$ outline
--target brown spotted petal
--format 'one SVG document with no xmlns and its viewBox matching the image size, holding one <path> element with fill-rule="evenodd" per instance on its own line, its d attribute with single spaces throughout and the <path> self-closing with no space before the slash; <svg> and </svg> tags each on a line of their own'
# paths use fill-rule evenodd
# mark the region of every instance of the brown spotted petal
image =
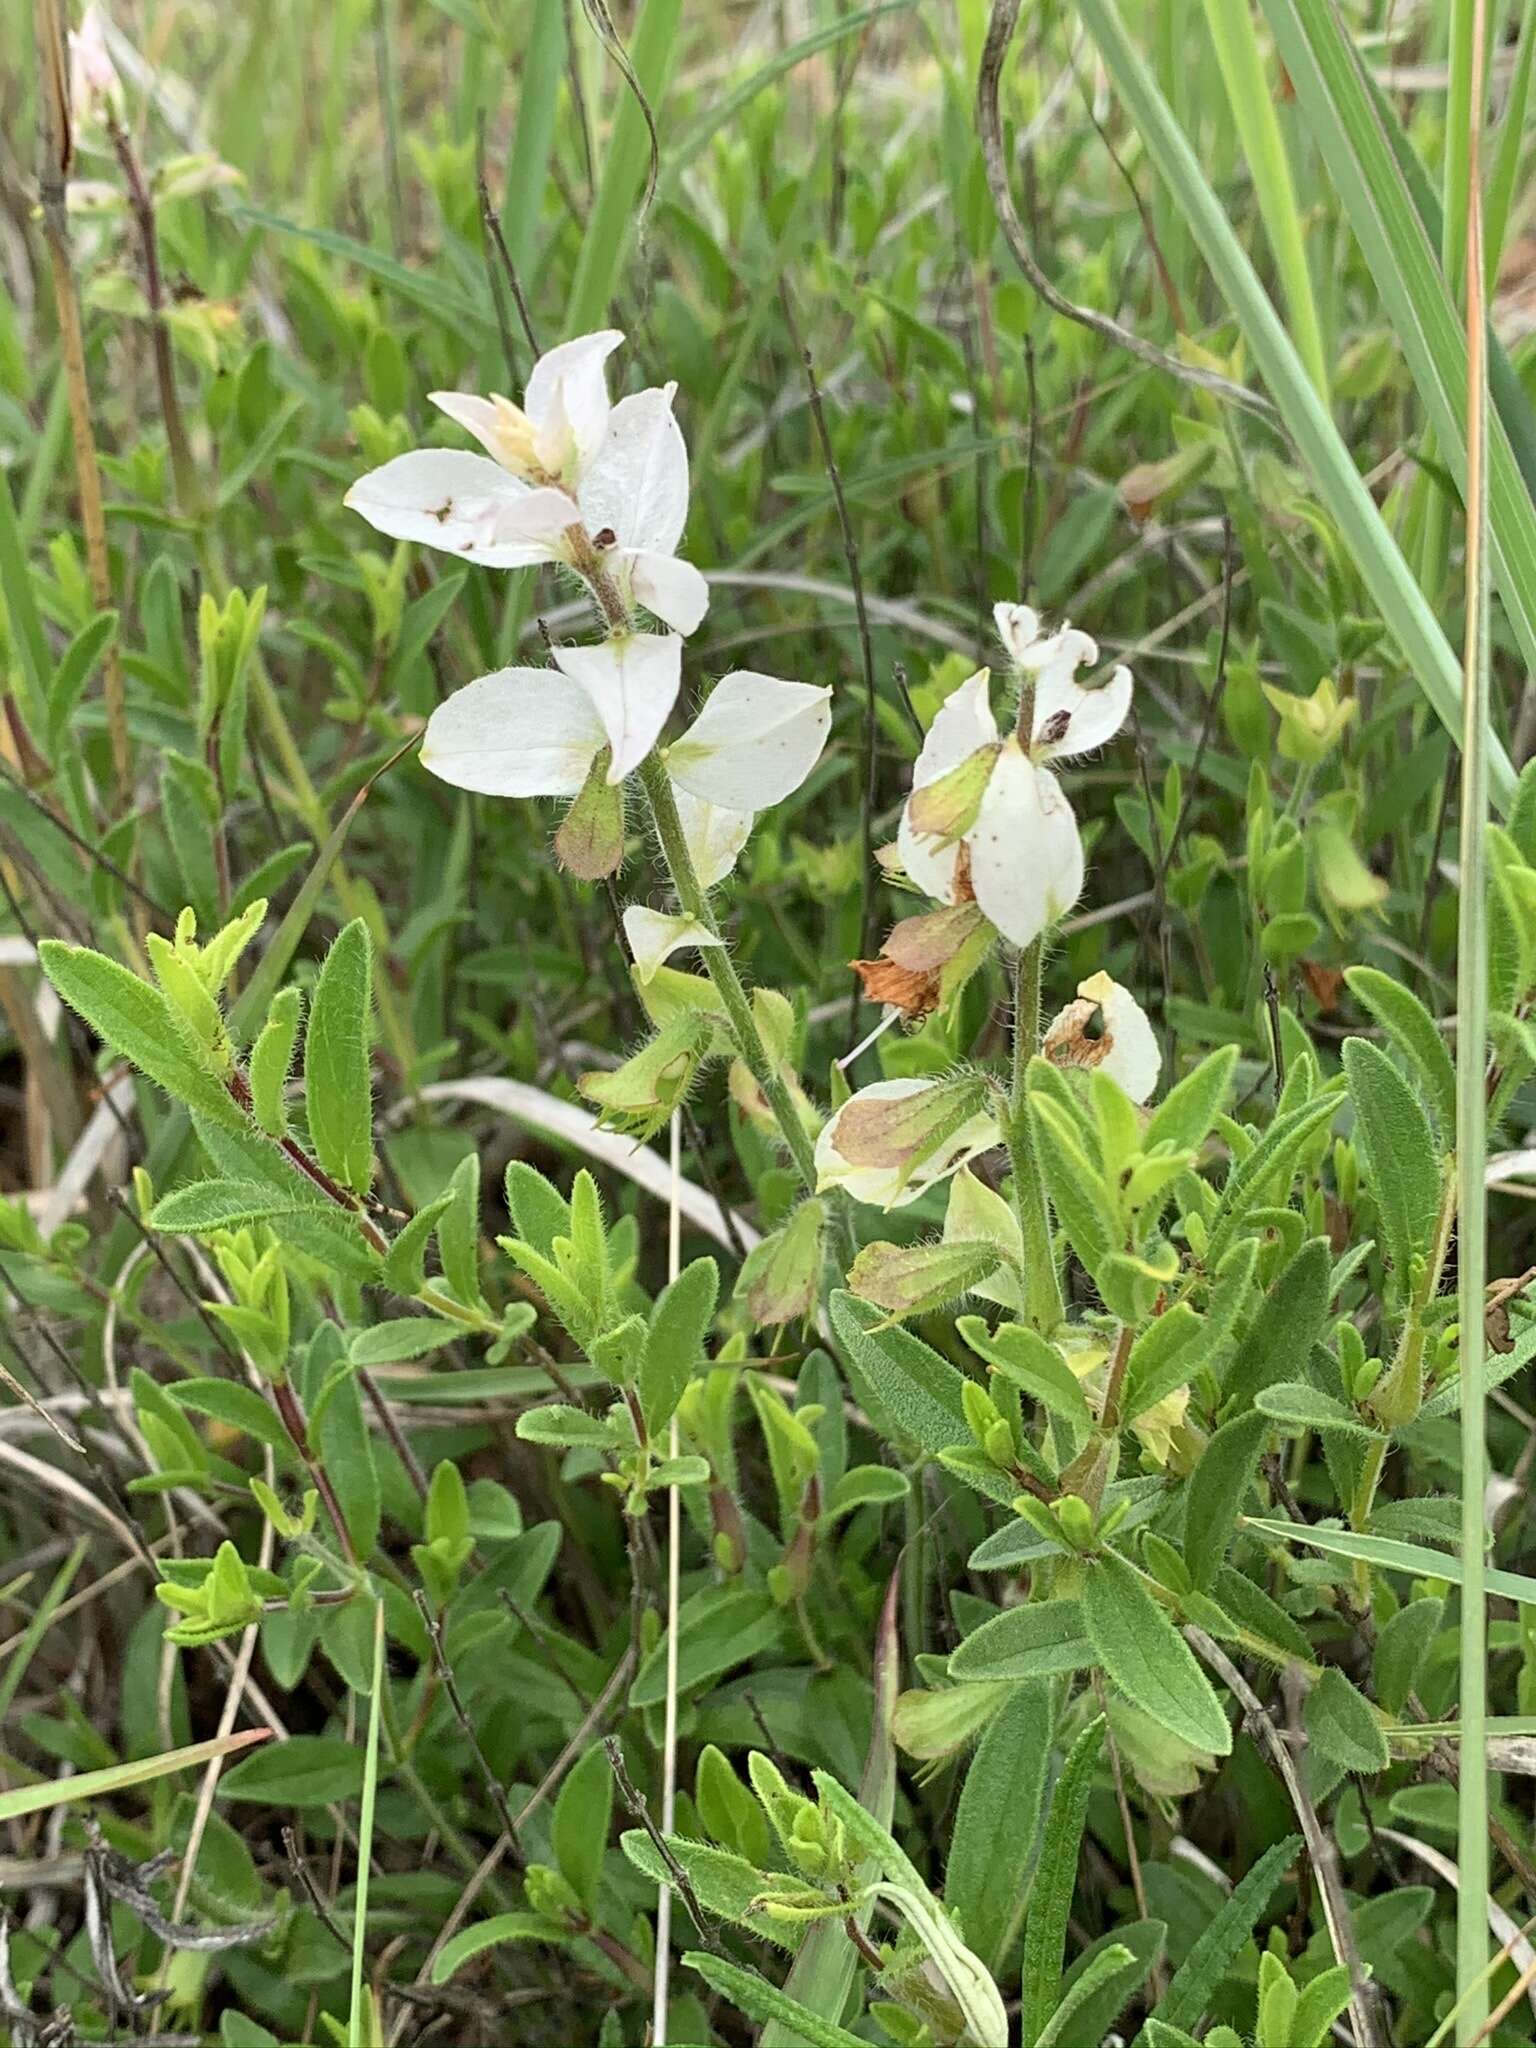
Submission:
<svg viewBox="0 0 1536 2048">
<path fill-rule="evenodd" d="M 1078 998 L 1058 1012 L 1043 1037 L 1042 1052 L 1052 1063 L 1065 1068 L 1100 1069 L 1114 1079 L 1134 1102 L 1145 1103 L 1156 1088 L 1162 1057 L 1150 1022 L 1129 992 L 1102 972 L 1079 984 Z"/>
</svg>

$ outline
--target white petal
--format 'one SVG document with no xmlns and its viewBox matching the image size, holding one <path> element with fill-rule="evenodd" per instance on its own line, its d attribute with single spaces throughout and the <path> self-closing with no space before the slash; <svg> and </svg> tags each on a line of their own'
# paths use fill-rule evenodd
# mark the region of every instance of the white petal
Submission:
<svg viewBox="0 0 1536 2048">
<path fill-rule="evenodd" d="M 1021 665 L 1036 673 L 1056 664 L 1064 664 L 1070 671 L 1098 662 L 1098 645 L 1091 636 L 1065 622 L 1054 634 L 1040 636 L 1027 651 L 1026 657 Z"/>
<path fill-rule="evenodd" d="M 989 702 L 990 671 L 982 668 L 951 692 L 937 712 L 913 769 L 912 786 L 914 791 L 936 780 L 999 737 Z M 913 832 L 904 806 L 898 830 L 898 848 L 905 873 L 922 890 L 937 901 L 954 904 L 958 845 L 939 846 L 932 838 Z"/>
<path fill-rule="evenodd" d="M 561 344 L 540 358 L 531 372 L 524 396 L 524 411 L 540 435 L 568 430 L 575 457 L 574 473 L 578 475 L 589 465 L 603 444 L 610 418 L 605 366 L 607 358 L 625 339 L 618 330 L 605 330 Z"/>
<path fill-rule="evenodd" d="M 1157 1085 L 1162 1061 L 1161 1048 L 1148 1018 L 1130 991 L 1103 974 L 1079 985 L 1079 996 L 1100 1003 L 1110 1048 L 1101 1064 L 1101 1070 L 1110 1074 L 1134 1102 L 1146 1103 Z"/>
<path fill-rule="evenodd" d="M 709 587 L 703 575 L 690 563 L 681 558 L 647 550 L 638 550 L 611 556 L 622 579 L 627 576 L 630 593 L 635 602 L 680 634 L 689 635 L 700 625 L 709 604 Z"/>
<path fill-rule="evenodd" d="M 427 449 L 407 453 L 356 480 L 343 502 L 385 535 L 430 546 L 491 567 L 507 569 L 549 558 L 550 544 L 519 531 L 523 503 L 535 494 L 543 501 L 563 497 L 555 492 L 531 493 L 528 486 L 485 457 L 460 451 Z M 541 533 L 549 529 L 551 506 L 542 507 Z"/>
<path fill-rule="evenodd" d="M 671 954 L 685 947 L 703 948 L 723 946 L 723 940 L 695 918 L 664 913 L 632 904 L 624 910 L 622 921 L 641 984 L 648 984 Z"/>
<path fill-rule="evenodd" d="M 830 690 L 751 672 L 733 672 L 722 679 L 687 732 L 667 750 L 667 765 L 673 780 L 696 796 L 735 810 L 750 811 L 780 802 L 803 783 L 821 755 L 830 726 Z"/>
<path fill-rule="evenodd" d="M 603 439 L 582 475 L 579 495 L 586 524 L 593 534 L 610 528 L 621 546 L 669 555 L 674 552 L 685 527 L 689 498 L 688 462 L 684 440 L 672 411 L 675 383 L 627 396 L 612 409 Z"/>
<path fill-rule="evenodd" d="M 657 636 L 630 634 L 588 647 L 561 647 L 553 650 L 556 663 L 588 696 L 605 731 L 612 754 L 608 780 L 617 784 L 651 751 L 679 692 L 682 640 L 676 635 Z"/>
<path fill-rule="evenodd" d="M 433 391 L 427 395 L 431 403 L 477 439 L 485 449 L 499 464 L 521 474 L 521 464 L 508 459 L 513 450 L 509 445 L 509 420 L 507 411 L 493 399 L 477 395 L 446 391 Z M 523 422 L 522 433 L 526 436 L 528 429 Z M 514 412 L 511 416 L 515 422 L 519 416 Z"/>
<path fill-rule="evenodd" d="M 732 872 L 750 834 L 754 820 L 753 813 L 721 807 L 698 798 L 674 782 L 673 790 L 685 839 L 697 879 L 704 888 L 713 887 Z"/>
<path fill-rule="evenodd" d="M 1046 759 L 1071 757 L 1105 745 L 1120 730 L 1129 713 L 1133 687 L 1130 669 L 1119 665 L 1102 686 L 1087 690 L 1075 679 L 1074 664 L 1065 660 L 1042 670 L 1036 685 L 1032 732 Z"/>
<path fill-rule="evenodd" d="M 1066 914 L 1081 893 L 1084 876 L 1083 855 L 1075 816 L 1050 771 L 1036 767 L 1014 742 L 1003 747 L 966 844 L 969 848 L 971 882 L 979 908 L 1006 939 L 1022 949 Z"/>
<path fill-rule="evenodd" d="M 517 797 L 576 795 L 605 739 L 602 725 L 584 691 L 555 669 L 508 668 L 480 678 L 451 695 L 430 716 L 421 753 L 422 765 L 453 786 L 486 794 Z"/>
<path fill-rule="evenodd" d="M 1039 615 L 1028 605 L 999 602 L 993 606 L 993 616 L 999 636 L 1007 653 L 1016 664 L 1024 664 L 1027 654 L 1041 634 Z"/>
</svg>

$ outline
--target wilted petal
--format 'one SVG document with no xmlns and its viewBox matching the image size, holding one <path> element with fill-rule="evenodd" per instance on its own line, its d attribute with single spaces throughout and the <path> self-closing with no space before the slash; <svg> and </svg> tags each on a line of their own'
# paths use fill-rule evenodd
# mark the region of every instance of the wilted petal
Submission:
<svg viewBox="0 0 1536 2048">
<path fill-rule="evenodd" d="M 688 460 L 682 434 L 671 409 L 676 384 L 650 388 L 619 401 L 608 417 L 606 433 L 581 477 L 580 502 L 586 525 L 594 536 L 609 529 L 621 547 L 672 555 L 685 527 L 689 498 Z"/>
<path fill-rule="evenodd" d="M 703 575 L 690 563 L 681 558 L 647 550 L 622 551 L 614 558 L 621 578 L 627 578 L 632 599 L 676 632 L 686 636 L 695 630 L 704 617 L 709 601 L 709 587 Z"/>
<path fill-rule="evenodd" d="M 1007 940 L 1022 949 L 1065 915 L 1080 895 L 1084 877 L 1083 854 L 1075 816 L 1050 771 L 1038 767 L 1011 741 L 1003 747 L 968 841 L 971 883 L 979 907 Z"/>
<path fill-rule="evenodd" d="M 701 948 L 722 946 L 723 941 L 699 919 L 659 912 L 637 904 L 625 908 L 622 920 L 640 982 L 649 983 L 659 969 L 672 954 L 686 947 Z"/>
<path fill-rule="evenodd" d="M 1079 984 L 1076 1001 L 1066 1005 L 1050 1023 L 1042 1043 L 1043 1055 L 1057 1065 L 1100 1070 L 1112 1077 L 1135 1103 L 1145 1103 L 1155 1090 L 1161 1067 L 1161 1051 L 1149 1020 L 1131 993 L 1102 971 Z"/>
<path fill-rule="evenodd" d="M 979 750 L 996 742 L 998 735 L 989 700 L 990 671 L 982 668 L 957 687 L 946 700 L 935 717 L 913 770 L 913 791 L 939 780 Z M 961 855 L 957 844 L 944 845 L 914 831 L 905 806 L 898 829 L 898 848 L 905 873 L 921 889 L 936 900 L 949 903 L 957 902 L 956 875 Z"/>
<path fill-rule="evenodd" d="M 604 330 L 565 342 L 543 355 L 533 367 L 525 392 L 523 408 L 538 435 L 541 453 L 557 473 L 567 478 L 581 475 L 601 449 L 608 429 L 610 413 L 605 368 L 607 358 L 625 339 L 618 330 Z"/>
<path fill-rule="evenodd" d="M 1074 661 L 1053 662 L 1039 676 L 1036 686 L 1033 717 L 1033 737 L 1047 759 L 1071 757 L 1104 745 L 1120 730 L 1129 713 L 1133 688 L 1131 671 L 1119 665 L 1103 685 L 1089 690 L 1076 680 Z"/>
<path fill-rule="evenodd" d="M 680 688 L 681 639 L 677 635 L 656 636 L 628 634 L 589 647 L 556 647 L 553 655 L 561 670 L 584 690 L 602 724 L 612 752 L 609 781 L 619 783 L 652 749 Z"/>
<path fill-rule="evenodd" d="M 840 1185 L 856 1200 L 888 1209 L 908 1204 L 935 1183 L 1001 1141 L 998 1124 L 984 1108 L 969 1109 L 973 1097 L 963 1084 L 914 1077 L 876 1082 L 860 1090 L 828 1118 L 818 1137 L 815 1150 L 818 1192 Z"/>
<path fill-rule="evenodd" d="M 741 812 L 761 809 L 783 800 L 803 783 L 821 755 L 830 726 L 830 689 L 783 680 L 755 672 L 735 672 L 723 677 L 686 733 L 666 751 L 671 779 L 696 796 Z"/>
<path fill-rule="evenodd" d="M 711 888 L 731 873 L 749 837 L 755 814 L 712 804 L 674 783 L 674 795 L 684 836 L 696 876 L 702 887 Z"/>
<path fill-rule="evenodd" d="M 356 480 L 343 502 L 391 538 L 415 541 L 494 568 L 520 567 L 550 557 L 552 537 L 577 514 L 564 494 L 550 490 L 535 491 L 488 458 L 460 451 L 431 449 L 408 452 Z"/>
<path fill-rule="evenodd" d="M 574 796 L 581 790 L 592 761 L 606 741 L 602 724 L 586 694 L 558 670 L 510 668 L 480 678 L 451 695 L 430 716 L 421 753 L 423 765 L 454 786 L 484 794 L 515 797 Z"/>
</svg>

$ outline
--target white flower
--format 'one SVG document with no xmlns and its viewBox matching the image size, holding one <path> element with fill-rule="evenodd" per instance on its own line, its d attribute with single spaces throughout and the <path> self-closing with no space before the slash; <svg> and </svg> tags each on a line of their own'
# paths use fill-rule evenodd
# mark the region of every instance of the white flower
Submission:
<svg viewBox="0 0 1536 2048">
<path fill-rule="evenodd" d="M 665 764 L 675 790 L 682 825 L 698 879 L 707 888 L 730 874 L 749 834 L 755 813 L 783 800 L 804 782 L 820 758 L 831 724 L 831 690 L 742 670 L 721 679 L 689 729 L 664 751 Z"/>
<path fill-rule="evenodd" d="M 1102 746 L 1118 731 L 1128 713 L 1133 683 L 1128 669 L 1119 666 L 1101 689 L 1087 690 L 1075 678 L 1079 667 L 1098 658 L 1095 642 L 1068 626 L 1044 641 L 1028 607 L 998 607 L 1017 616 L 999 627 L 1019 648 L 1015 663 L 1035 675 L 1031 741 L 1026 749 L 1015 731 L 1001 738 L 989 704 L 990 671 L 981 669 L 953 692 L 936 715 L 914 769 L 912 794 L 903 812 L 897 841 L 905 873 L 931 896 L 948 905 L 973 900 L 1004 937 L 1023 948 L 1066 914 L 1081 892 L 1084 874 L 1082 844 L 1071 807 L 1046 763 Z"/>
<path fill-rule="evenodd" d="M 432 448 L 408 452 L 357 480 L 344 502 L 386 535 L 432 546 L 492 568 L 514 568 L 548 560 L 575 567 L 589 542 L 625 596 L 683 635 L 696 629 L 708 605 L 708 587 L 697 569 L 674 555 L 686 521 L 689 491 L 686 449 L 671 408 L 676 385 L 648 389 L 609 406 L 605 362 L 624 337 L 614 329 L 562 343 L 535 363 L 520 407 L 501 395 L 430 393 L 434 403 L 482 444 L 488 455 Z"/>
<path fill-rule="evenodd" d="M 1102 971 L 1079 984 L 1076 1000 L 1062 1008 L 1046 1030 L 1042 1043 L 1042 1054 L 1058 1066 L 1097 1069 L 1114 1079 L 1135 1104 L 1145 1103 L 1154 1091 L 1161 1069 L 1161 1052 L 1151 1024 L 1131 993 Z"/>
<path fill-rule="evenodd" d="M 913 1077 L 875 1082 L 858 1091 L 827 1120 L 816 1142 L 817 1193 L 841 1185 L 854 1199 L 889 1210 L 916 1200 L 925 1190 L 1002 1141 L 998 1124 L 986 1108 L 983 1090 L 973 1079 L 936 1080 Z"/>
<path fill-rule="evenodd" d="M 421 753 L 423 764 L 447 783 L 484 794 L 513 797 L 572 796 L 580 791 L 597 756 L 607 746 L 611 755 L 606 781 L 617 785 L 649 752 L 676 698 L 680 683 L 681 640 L 675 635 L 649 636 L 633 634 L 587 647 L 555 648 L 556 669 L 509 668 L 484 676 L 451 695 L 430 716 Z"/>
<path fill-rule="evenodd" d="M 629 905 L 624 911 L 622 921 L 640 983 L 648 984 L 668 958 L 675 952 L 687 947 L 699 949 L 723 946 L 724 940 L 696 918 L 659 912 L 640 905 Z"/>
<path fill-rule="evenodd" d="M 108 49 L 106 17 L 100 7 L 94 4 L 86 6 L 79 29 L 68 33 L 68 68 L 71 119 L 77 128 L 88 127 L 104 115 L 120 115 L 122 110 L 122 88 Z"/>
</svg>

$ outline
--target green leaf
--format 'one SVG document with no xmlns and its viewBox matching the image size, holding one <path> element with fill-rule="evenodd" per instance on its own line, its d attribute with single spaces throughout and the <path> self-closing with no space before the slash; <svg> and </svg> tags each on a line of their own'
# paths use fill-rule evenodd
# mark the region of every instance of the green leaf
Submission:
<svg viewBox="0 0 1536 2048">
<path fill-rule="evenodd" d="M 1206 1320 L 1187 1303 L 1181 1301 L 1152 1319 L 1134 1340 L 1127 1363 L 1121 1419 L 1127 1424 L 1182 1385 L 1186 1384 L 1207 1353 Z"/>
<path fill-rule="evenodd" d="M 479 1205 L 480 1161 L 478 1152 L 470 1151 L 457 1164 L 446 1191 L 449 1199 L 437 1223 L 437 1239 L 444 1277 L 456 1298 L 467 1306 L 476 1306 L 482 1301 L 479 1275 L 480 1253 Z"/>
<path fill-rule="evenodd" d="M 279 1451 L 291 1455 L 295 1450 L 287 1431 L 269 1402 L 252 1387 L 227 1379 L 202 1378 L 174 1382 L 165 1391 L 181 1406 L 211 1417 Z"/>
<path fill-rule="evenodd" d="M 591 1916 L 596 1913 L 598 1888 L 607 1847 L 613 1796 L 613 1773 L 605 1750 L 596 1744 L 569 1771 L 557 1796 L 550 1835 L 557 1867 Z"/>
<path fill-rule="evenodd" d="M 46 938 L 39 944 L 39 961 L 58 994 L 111 1048 L 182 1105 L 229 1129 L 244 1130 L 247 1122 L 220 1079 L 193 1059 L 162 995 L 118 963 L 90 949 Z"/>
<path fill-rule="evenodd" d="M 1011 1691 L 986 1729 L 968 1769 L 958 1803 L 945 1870 L 944 1902 L 959 1913 L 966 1943 L 996 1976 L 1001 1972 L 1022 1923 L 1028 1877 L 1034 1854 L 1055 1726 L 1050 1687 L 1024 1684 Z"/>
<path fill-rule="evenodd" d="M 1025 1324 L 1005 1324 L 990 1332 L 980 1316 L 963 1316 L 956 1326 L 967 1344 L 998 1373 L 1083 1434 L 1092 1426 L 1093 1416 L 1082 1388 L 1057 1349 Z"/>
<path fill-rule="evenodd" d="M 304 1183 L 291 1173 L 292 1191 L 280 1185 L 224 1179 L 203 1180 L 174 1190 L 156 1203 L 147 1221 L 152 1229 L 170 1234 L 195 1235 L 230 1229 L 283 1216 L 300 1216 L 325 1209 L 317 1189 L 313 1201 L 306 1197 Z"/>
<path fill-rule="evenodd" d="M 1174 1624 L 1150 1594 L 1133 1568 L 1114 1551 L 1105 1551 L 1087 1572 L 1080 1597 L 1086 1632 L 1109 1678 L 1135 1705 L 1192 1747 L 1219 1756 L 1231 1753 L 1231 1730 L 1216 1694 Z"/>
<path fill-rule="evenodd" d="M 272 1744 L 222 1774 L 217 1795 L 223 1799 L 283 1807 L 308 1808 L 341 1803 L 357 1797 L 363 1786 L 364 1758 L 361 1747 L 336 1737 L 300 1734 Z"/>
<path fill-rule="evenodd" d="M 1441 1132 L 1449 1140 L 1456 1128 L 1454 1067 L 1441 1030 L 1420 1001 L 1402 982 L 1374 968 L 1358 966 L 1345 970 L 1345 983 L 1414 1067 L 1436 1113 Z"/>
<path fill-rule="evenodd" d="M 347 1355 L 354 1365 L 366 1368 L 381 1364 L 403 1362 L 423 1357 L 462 1337 L 463 1326 L 434 1316 L 402 1316 L 357 1332 L 349 1340 Z"/>
<path fill-rule="evenodd" d="M 433 1959 L 430 1980 L 435 1986 L 447 1982 L 467 1963 L 488 1949 L 504 1943 L 525 1941 L 561 1945 L 571 1938 L 542 1915 L 525 1911 L 511 1911 L 471 1925 L 449 1939 Z"/>
<path fill-rule="evenodd" d="M 314 1448 L 336 1492 L 352 1540 L 360 1558 L 370 1558 L 377 1544 L 381 1518 L 381 1496 L 371 1439 L 362 1411 L 361 1398 L 355 1377 L 349 1372 L 334 1385 L 316 1426 L 311 1416 L 311 1435 L 318 1438 Z"/>
<path fill-rule="evenodd" d="M 794 2038 L 802 2039 L 811 2048 L 867 2048 L 858 2036 L 821 2017 L 754 1972 L 716 1956 L 692 1950 L 683 1954 L 682 1961 L 747 2017 L 758 2024 L 778 2022 L 790 2029 Z"/>
<path fill-rule="evenodd" d="M 639 1372 L 639 1391 L 646 1424 L 654 1437 L 672 1416 L 691 1378 L 705 1361 L 704 1343 L 715 1308 L 718 1288 L 718 1270 L 712 1256 L 693 1260 L 663 1292 L 653 1309 Z"/>
<path fill-rule="evenodd" d="M 1228 1368 L 1223 1390 L 1227 1402 L 1239 1411 L 1251 1406 L 1263 1389 L 1279 1381 L 1301 1379 L 1323 1323 L 1331 1295 L 1331 1272 L 1328 1243 L 1322 1237 L 1306 1241 L 1281 1273 L 1259 1307 Z"/>
<path fill-rule="evenodd" d="M 1384 1245 L 1402 1292 L 1408 1293 L 1415 1260 L 1428 1257 L 1434 1239 L 1441 1198 L 1441 1169 L 1438 1150 L 1425 1111 L 1387 1055 L 1367 1039 L 1346 1040 L 1342 1058 L 1369 1168 L 1369 1184 L 1380 1220 Z"/>
<path fill-rule="evenodd" d="M 1094 1646 L 1089 1639 L 1079 1603 L 1069 1598 L 1026 1602 L 984 1622 L 957 1646 L 949 1658 L 949 1675 L 957 1681 L 1022 1680 L 1064 1674 L 1091 1667 L 1097 1660 Z"/>
<path fill-rule="evenodd" d="M 1152 1955 L 1139 1956 L 1121 1939 L 1108 1940 L 1078 1961 L 1066 1980 L 1056 2007 L 1037 2038 L 1036 2048 L 1052 2048 L 1075 2023 L 1090 2042 L 1097 2044 L 1138 1985 L 1146 1978 L 1166 1931 L 1162 1922 L 1132 1923 L 1139 1929 L 1156 1930 Z M 1109 2008 L 1101 2015 L 1098 2010 L 1101 2005 Z"/>
<path fill-rule="evenodd" d="M 372 1179 L 371 1006 L 372 946 L 366 924 L 358 917 L 342 929 L 327 954 L 316 983 L 305 1042 L 304 1065 L 306 1110 L 315 1153 L 327 1173 L 354 1193 L 367 1193 Z"/>
<path fill-rule="evenodd" d="M 887 1505 L 906 1498 L 911 1487 L 905 1475 L 887 1466 L 863 1465 L 851 1468 L 840 1477 L 828 1498 L 823 1513 L 828 1518 L 838 1517 L 865 1505 Z"/>
<path fill-rule="evenodd" d="M 1381 1441 L 1381 1435 L 1356 1410 L 1305 1382 L 1283 1382 L 1260 1392 L 1257 1404 L 1258 1410 L 1293 1433 L 1309 1430 L 1329 1431 L 1369 1441 Z"/>
<path fill-rule="evenodd" d="M 248 1075 L 254 1120 L 269 1137 L 280 1138 L 288 1131 L 285 1092 L 292 1065 L 302 1009 L 302 994 L 297 988 L 287 988 L 274 997 L 265 1022 L 248 1059 Z"/>
<path fill-rule="evenodd" d="M 1208 1441 L 1187 1482 L 1183 1559 L 1197 1590 L 1209 1591 L 1230 1544 L 1238 1510 L 1254 1476 L 1257 1461 L 1269 1431 L 1268 1418 L 1252 1410 L 1223 1425 Z"/>
<path fill-rule="evenodd" d="M 1104 1720 L 1099 1716 L 1078 1736 L 1055 1784 L 1027 1912 L 1021 1992 L 1021 2048 L 1034 2048 L 1056 2007 L 1066 1938 L 1093 1775 L 1104 1737 Z"/>
<path fill-rule="evenodd" d="M 452 1200 L 451 1192 L 446 1191 L 411 1217 L 393 1240 L 382 1267 L 382 1278 L 387 1286 L 408 1297 L 417 1294 L 425 1283 L 425 1255 L 439 1219 Z"/>
<path fill-rule="evenodd" d="M 1276 1198 L 1286 1199 L 1300 1154 L 1322 1125 L 1330 1123 L 1338 1108 L 1337 1098 L 1326 1094 L 1277 1115 L 1249 1153 L 1233 1166 L 1226 1180 L 1206 1256 L 1206 1265 L 1217 1268 L 1254 1208 Z"/>
<path fill-rule="evenodd" d="M 699 1689 L 729 1670 L 756 1657 L 778 1641 L 781 1625 L 778 1612 L 767 1593 L 709 1586 L 684 1601 L 679 1612 L 677 1641 L 678 1687 L 680 1695 Z M 631 1692 L 630 1705 L 636 1710 L 661 1704 L 666 1692 L 666 1636 L 662 1637 L 642 1663 Z"/>
<path fill-rule="evenodd" d="M 1152 1113 L 1144 1135 L 1144 1149 L 1149 1152 L 1162 1143 L 1184 1153 L 1202 1145 L 1229 1092 L 1238 1057 L 1238 1046 L 1229 1043 L 1208 1054 L 1191 1072 L 1171 1088 Z"/>
<path fill-rule="evenodd" d="M 1347 1771 L 1374 1773 L 1385 1769 L 1391 1761 L 1386 1737 L 1366 1700 L 1337 1666 L 1326 1666 L 1308 1695 L 1303 1714 L 1308 1735 L 1324 1758 Z"/>
<path fill-rule="evenodd" d="M 116 611 L 106 610 L 97 614 L 77 632 L 57 664 L 48 688 L 46 739 L 48 753 L 57 755 L 82 695 L 105 651 L 116 635 L 119 621 Z"/>
<path fill-rule="evenodd" d="M 1378 1704 L 1389 1713 L 1400 1714 L 1418 1683 L 1434 1645 L 1443 1620 L 1444 1603 L 1440 1598 L 1426 1597 L 1409 1602 L 1379 1627 L 1373 1654 L 1374 1690 Z"/>
<path fill-rule="evenodd" d="M 881 1432 L 894 1442 L 911 1441 L 932 1455 L 950 1447 L 968 1444 L 973 1440 L 960 1393 L 965 1381 L 958 1371 L 923 1341 L 901 1327 L 874 1329 L 883 1319 L 879 1311 L 841 1290 L 831 1295 L 831 1321 L 842 1346 L 854 1392 Z"/>
<path fill-rule="evenodd" d="M 1198 1936 L 1173 1977 L 1155 2011 L 1155 2018 L 1170 2028 L 1188 2029 L 1198 2024 L 1210 2010 L 1214 1996 L 1251 1937 L 1283 1873 L 1295 1859 L 1302 1845 L 1299 1836 L 1291 1835 L 1269 1847 L 1249 1869 Z M 1149 2044 L 1157 2048 L 1149 2026 Z"/>
</svg>

